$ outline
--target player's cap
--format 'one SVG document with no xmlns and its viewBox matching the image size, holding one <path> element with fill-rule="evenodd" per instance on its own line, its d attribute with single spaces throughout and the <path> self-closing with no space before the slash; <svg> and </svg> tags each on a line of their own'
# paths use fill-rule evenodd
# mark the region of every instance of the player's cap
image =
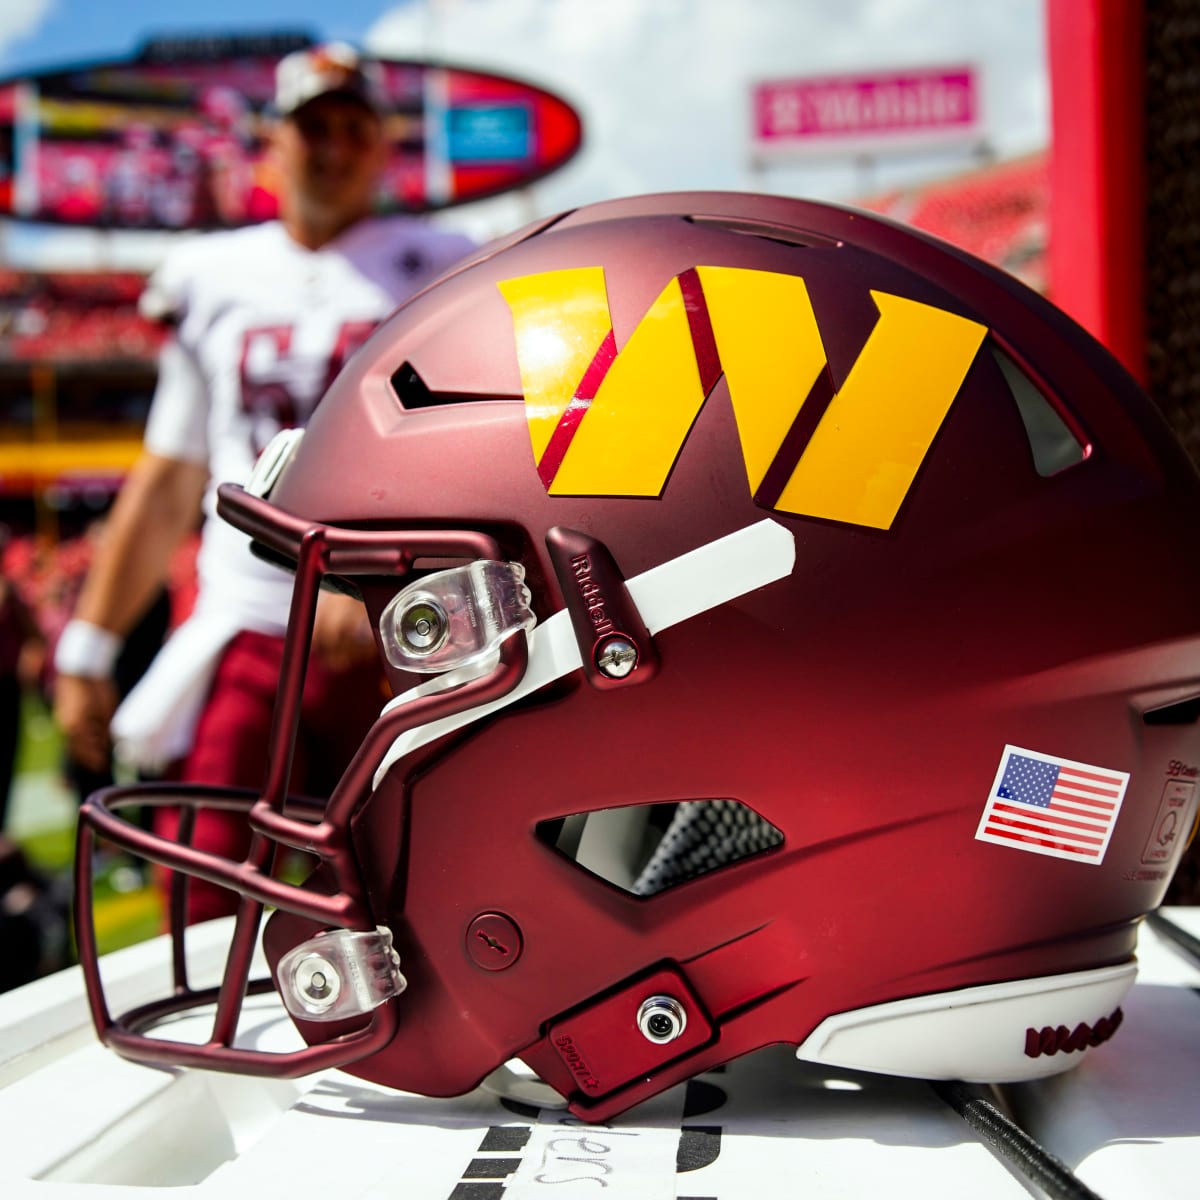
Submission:
<svg viewBox="0 0 1200 1200">
<path fill-rule="evenodd" d="M 364 61 L 353 47 L 345 43 L 335 42 L 296 51 L 282 58 L 276 68 L 275 109 L 279 116 L 286 117 L 318 97 L 329 94 L 344 95 L 355 99 L 376 113 L 383 114 L 388 107 L 375 64 Z"/>
</svg>

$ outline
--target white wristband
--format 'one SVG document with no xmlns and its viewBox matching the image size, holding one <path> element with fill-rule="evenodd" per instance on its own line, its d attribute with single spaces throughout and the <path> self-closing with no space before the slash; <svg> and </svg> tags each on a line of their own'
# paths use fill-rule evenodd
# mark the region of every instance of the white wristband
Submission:
<svg viewBox="0 0 1200 1200">
<path fill-rule="evenodd" d="M 54 665 L 58 674 L 94 678 L 107 678 L 112 675 L 115 663 L 124 642 L 118 634 L 87 621 L 72 619 L 65 626 L 56 647 Z"/>
</svg>

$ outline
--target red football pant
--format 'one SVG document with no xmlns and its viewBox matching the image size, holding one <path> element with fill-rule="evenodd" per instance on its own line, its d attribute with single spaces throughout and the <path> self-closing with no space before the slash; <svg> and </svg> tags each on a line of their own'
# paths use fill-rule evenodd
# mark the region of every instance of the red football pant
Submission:
<svg viewBox="0 0 1200 1200">
<path fill-rule="evenodd" d="M 283 638 L 254 632 L 241 632 L 222 654 L 191 750 L 178 773 L 183 782 L 229 787 L 262 788 L 267 774 L 267 753 L 284 645 Z M 289 791 L 327 799 L 386 700 L 384 675 L 374 659 L 338 673 L 330 670 L 313 655 L 309 659 Z M 250 844 L 250 829 L 244 813 L 202 809 L 197 812 L 192 845 L 237 863 L 244 860 Z M 193 877 L 189 882 L 187 919 L 190 924 L 235 912 L 239 897 L 235 892 Z M 179 810 L 162 808 L 156 812 L 155 832 L 174 841 L 178 836 Z"/>
</svg>

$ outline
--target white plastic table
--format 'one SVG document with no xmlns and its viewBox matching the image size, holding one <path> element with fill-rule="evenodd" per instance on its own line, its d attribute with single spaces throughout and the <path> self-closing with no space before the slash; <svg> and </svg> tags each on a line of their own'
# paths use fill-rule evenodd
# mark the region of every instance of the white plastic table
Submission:
<svg viewBox="0 0 1200 1200">
<path fill-rule="evenodd" d="M 311 1200 L 504 1200 L 602 1198 L 606 1200 L 794 1200 L 798 1197 L 1016 1197 L 1041 1194 L 1001 1160 L 928 1084 L 800 1064 L 784 1046 L 761 1052 L 673 1089 L 603 1127 L 584 1126 L 564 1112 L 509 1103 L 482 1089 L 459 1099 L 435 1100 L 389 1091 L 333 1070 L 292 1082 L 132 1065 L 98 1044 L 89 1021 L 80 970 L 70 969 L 0 997 L 0 1198 L 90 1199 L 167 1196 Z M 1090 1051 L 1079 1069 L 1052 1079 L 994 1090 L 989 1097 L 1105 1200 L 1193 1200 L 1200 1192 L 1200 968 L 1146 926 L 1140 935 L 1140 976 L 1125 1004 L 1125 1024 L 1111 1041 Z M 104 971 L 114 1012 L 167 994 L 168 950 L 160 939 L 106 957 Z M 281 1008 L 265 1000 L 248 1002 L 251 1039 L 267 1048 L 283 1049 L 296 1035 Z M 218 970 L 228 922 L 216 922 L 190 933 L 194 977 Z M 203 1036 L 207 1026 L 195 1014 L 176 1019 L 170 1036 Z M 1200 909 L 1172 909 L 1165 915 L 1200 937 Z"/>
</svg>

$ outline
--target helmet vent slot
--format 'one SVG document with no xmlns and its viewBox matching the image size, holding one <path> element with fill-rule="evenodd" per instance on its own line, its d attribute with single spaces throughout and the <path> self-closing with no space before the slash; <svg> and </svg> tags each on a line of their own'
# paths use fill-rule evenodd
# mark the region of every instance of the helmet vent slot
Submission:
<svg viewBox="0 0 1200 1200">
<path fill-rule="evenodd" d="M 407 409 L 429 407 L 439 403 L 419 374 L 410 363 L 406 362 L 391 375 L 391 384 L 402 406 Z"/>
<path fill-rule="evenodd" d="M 1143 715 L 1143 720 L 1146 725 L 1156 726 L 1163 725 L 1187 725 L 1194 724 L 1200 716 L 1200 696 L 1196 696 L 1146 711 Z"/>
<path fill-rule="evenodd" d="M 391 386 L 402 407 L 407 410 L 441 407 L 464 403 L 494 400 L 521 400 L 520 396 L 433 391 L 410 362 L 404 362 L 390 377 Z"/>
<path fill-rule="evenodd" d="M 792 247 L 812 248 L 823 247 L 839 247 L 842 243 L 838 239 L 808 230 L 779 225 L 771 222 L 698 214 L 685 216 L 684 220 L 693 225 L 716 228 L 726 232 L 755 237 Z"/>
<path fill-rule="evenodd" d="M 570 815 L 538 824 L 536 836 L 580 867 L 635 896 L 651 896 L 779 846 L 784 840 L 780 830 L 742 803 L 731 799 L 709 799 L 626 806 Z"/>
<path fill-rule="evenodd" d="M 1014 399 L 1028 439 L 1035 469 L 1042 477 L 1049 477 L 1088 458 L 1090 447 L 1081 444 L 1054 406 L 1030 376 L 1007 354 L 992 343 L 991 351 Z"/>
</svg>

